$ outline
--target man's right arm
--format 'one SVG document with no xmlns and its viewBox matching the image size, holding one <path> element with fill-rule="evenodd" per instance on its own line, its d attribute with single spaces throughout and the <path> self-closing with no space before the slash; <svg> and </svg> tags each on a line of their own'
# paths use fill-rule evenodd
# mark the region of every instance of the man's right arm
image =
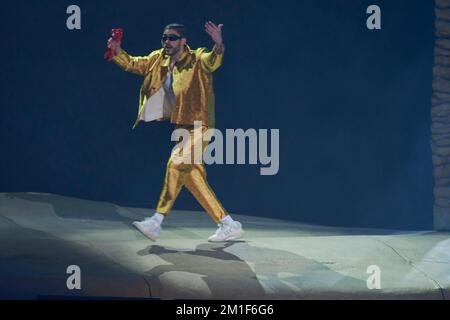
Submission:
<svg viewBox="0 0 450 320">
<path fill-rule="evenodd" d="M 149 69 L 151 65 L 155 60 L 157 51 L 153 52 L 147 56 L 130 56 L 127 52 L 122 49 L 120 49 L 119 53 L 113 57 L 112 61 L 114 61 L 119 67 L 125 71 L 144 76 L 147 74 Z"/>
<path fill-rule="evenodd" d="M 126 51 L 121 48 L 120 43 L 116 44 L 112 43 L 108 40 L 108 47 L 112 48 L 116 52 L 112 59 L 122 70 L 143 76 L 147 74 L 150 67 L 153 62 L 154 62 L 158 52 L 154 51 L 147 56 L 130 56 Z"/>
</svg>

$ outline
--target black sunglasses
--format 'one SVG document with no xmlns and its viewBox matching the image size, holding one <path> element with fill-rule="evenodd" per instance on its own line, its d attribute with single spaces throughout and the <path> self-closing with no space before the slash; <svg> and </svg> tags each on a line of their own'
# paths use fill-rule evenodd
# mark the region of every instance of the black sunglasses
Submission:
<svg viewBox="0 0 450 320">
<path fill-rule="evenodd" d="M 163 35 L 162 37 L 162 41 L 164 42 L 168 40 L 170 41 L 174 41 L 178 40 L 182 38 L 181 36 L 173 35 Z"/>
</svg>

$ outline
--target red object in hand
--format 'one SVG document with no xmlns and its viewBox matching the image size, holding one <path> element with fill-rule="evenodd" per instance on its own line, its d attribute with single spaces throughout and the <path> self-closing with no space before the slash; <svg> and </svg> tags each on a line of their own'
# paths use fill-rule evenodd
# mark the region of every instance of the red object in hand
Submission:
<svg viewBox="0 0 450 320">
<path fill-rule="evenodd" d="M 123 37 L 123 29 L 118 28 L 116 29 L 112 29 L 111 34 L 111 41 L 117 43 L 121 41 Z M 112 59 L 115 55 L 115 53 L 112 48 L 108 48 L 105 53 L 103 57 L 109 61 L 113 60 Z"/>
</svg>

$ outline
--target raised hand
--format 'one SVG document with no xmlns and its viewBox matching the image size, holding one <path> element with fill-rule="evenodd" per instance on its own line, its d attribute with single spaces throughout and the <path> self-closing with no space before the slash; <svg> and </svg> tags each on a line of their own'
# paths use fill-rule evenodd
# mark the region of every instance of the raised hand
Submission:
<svg viewBox="0 0 450 320">
<path fill-rule="evenodd" d="M 223 42 L 222 35 L 222 30 L 223 24 L 219 24 L 217 27 L 213 22 L 209 21 L 207 21 L 205 24 L 205 31 L 210 35 L 212 39 L 215 43 L 216 44 L 220 46 Z"/>
</svg>

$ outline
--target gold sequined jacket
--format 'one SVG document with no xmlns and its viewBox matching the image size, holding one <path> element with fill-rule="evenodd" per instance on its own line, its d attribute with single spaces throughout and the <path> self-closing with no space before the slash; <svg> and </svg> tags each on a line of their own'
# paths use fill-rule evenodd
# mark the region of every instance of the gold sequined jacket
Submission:
<svg viewBox="0 0 450 320">
<path fill-rule="evenodd" d="M 173 72 L 173 88 L 176 98 L 176 102 L 171 117 L 170 121 L 175 124 L 182 125 L 193 125 L 195 121 L 202 121 L 204 125 L 211 127 L 215 127 L 215 99 L 213 87 L 213 80 L 212 73 L 222 64 L 223 56 L 223 47 L 219 49 L 215 46 L 210 52 L 205 48 L 199 48 L 193 51 L 187 44 L 185 49 L 179 60 L 175 65 Z M 148 98 L 158 91 L 166 80 L 169 68 L 170 58 L 163 53 L 163 49 L 151 52 L 148 56 L 131 56 L 125 51 L 122 49 L 112 60 L 122 69 L 129 72 L 143 76 L 144 78 L 140 91 L 138 115 L 133 127 L 133 130 L 138 124 L 146 102 Z"/>
</svg>

